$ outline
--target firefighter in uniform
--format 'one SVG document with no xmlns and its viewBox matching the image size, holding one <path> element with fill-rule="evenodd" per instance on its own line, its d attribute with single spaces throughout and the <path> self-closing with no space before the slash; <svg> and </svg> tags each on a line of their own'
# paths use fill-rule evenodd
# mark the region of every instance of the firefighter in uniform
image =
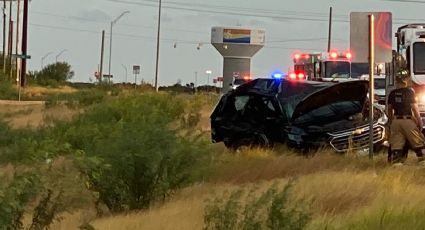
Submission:
<svg viewBox="0 0 425 230">
<path fill-rule="evenodd" d="M 390 144 L 390 149 L 388 159 L 391 163 L 403 163 L 407 156 L 407 151 L 403 150 L 407 142 L 412 150 L 414 150 L 420 162 L 424 164 L 425 146 L 425 138 L 422 132 L 423 123 L 420 117 L 416 96 L 414 90 L 408 86 L 408 72 L 404 70 L 399 72 L 396 77 L 397 89 L 393 90 L 389 95 L 388 102 L 388 107 L 390 126 L 390 136 L 389 140 Z"/>
</svg>

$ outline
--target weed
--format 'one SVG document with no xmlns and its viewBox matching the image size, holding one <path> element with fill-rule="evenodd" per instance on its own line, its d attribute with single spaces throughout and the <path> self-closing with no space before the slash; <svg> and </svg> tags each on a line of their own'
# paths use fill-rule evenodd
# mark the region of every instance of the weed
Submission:
<svg viewBox="0 0 425 230">
<path fill-rule="evenodd" d="M 305 207 L 305 205 L 299 202 L 291 202 L 290 190 L 294 181 L 290 181 L 283 188 L 279 190 L 276 184 L 273 185 L 259 196 L 255 195 L 257 191 L 256 189 L 251 190 L 247 196 L 243 196 L 243 190 L 238 190 L 234 192 L 227 198 L 215 199 L 206 206 L 204 218 L 204 230 L 239 229 L 243 230 L 266 229 L 303 230 L 311 220 L 311 214 Z"/>
</svg>

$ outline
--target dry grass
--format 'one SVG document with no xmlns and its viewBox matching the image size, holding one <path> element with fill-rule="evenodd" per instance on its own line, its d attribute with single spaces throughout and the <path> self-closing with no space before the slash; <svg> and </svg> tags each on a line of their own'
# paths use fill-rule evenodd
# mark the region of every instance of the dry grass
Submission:
<svg viewBox="0 0 425 230">
<path fill-rule="evenodd" d="M 322 152 L 317 154 L 313 157 L 305 157 L 290 150 L 283 148 L 274 151 L 270 150 L 255 149 L 251 150 L 245 150 L 235 155 L 226 152 L 221 156 L 222 160 L 213 174 L 213 178 L 215 182 L 244 183 L 255 182 L 263 180 L 270 180 L 278 178 L 297 177 L 305 175 L 330 171 L 334 171 L 339 172 L 347 170 L 354 171 L 362 171 L 373 167 L 367 158 L 354 158 L 349 155 L 339 155 L 332 152 Z M 379 156 L 376 160 L 376 167 L 381 168 L 385 166 L 385 156 Z"/>
<path fill-rule="evenodd" d="M 162 230 L 171 229 L 175 230 L 182 229 L 202 229 L 203 225 L 203 211 L 205 204 L 204 200 L 213 194 L 212 186 L 208 185 L 199 185 L 184 190 L 178 194 L 169 202 L 159 207 L 156 207 L 144 212 L 134 213 L 99 219 L 93 222 L 92 225 L 97 229 L 113 230 L 118 229 L 126 230 L 139 229 L 155 229 Z M 220 191 L 225 187 L 220 187 Z"/>
<path fill-rule="evenodd" d="M 52 119 L 68 121 L 72 119 L 76 115 L 79 113 L 79 110 L 70 108 L 65 105 L 56 105 L 51 107 L 47 107 L 43 104 L 13 103 L 15 104 L 2 104 L 0 110 L 0 116 L 13 128 L 26 128 L 28 127 L 33 128 L 38 127 L 45 124 Z"/>
<path fill-rule="evenodd" d="M 67 86 L 62 86 L 55 88 L 49 88 L 38 86 L 28 86 L 23 89 L 23 93 L 27 96 L 30 97 L 38 97 L 48 95 L 54 93 L 73 93 L 78 91 L 77 89 Z"/>
<path fill-rule="evenodd" d="M 214 182 L 196 186 L 183 190 L 163 205 L 144 212 L 99 219 L 93 222 L 96 229 L 202 229 L 203 223 L 203 210 L 206 198 L 213 198 L 220 195 L 227 190 L 231 190 L 241 187 L 258 186 L 260 190 L 268 188 L 273 182 L 286 183 L 287 179 L 294 177 L 298 179 L 292 193 L 295 199 L 302 199 L 310 201 L 314 219 L 309 229 L 323 229 L 327 226 L 331 229 L 346 229 L 347 222 L 361 219 L 368 215 L 372 215 L 382 211 L 383 207 L 392 211 L 414 208 L 425 201 L 425 180 L 416 178 L 424 178 L 425 170 L 416 165 L 393 168 L 389 166 L 384 166 L 384 157 L 377 158 L 378 165 L 374 171 L 367 159 L 359 158 L 355 160 L 351 157 L 328 154 L 317 155 L 311 159 L 293 155 L 275 156 L 268 151 L 255 150 L 250 152 L 241 153 L 234 156 L 228 156 L 220 170 L 221 172 L 214 175 Z"/>
</svg>

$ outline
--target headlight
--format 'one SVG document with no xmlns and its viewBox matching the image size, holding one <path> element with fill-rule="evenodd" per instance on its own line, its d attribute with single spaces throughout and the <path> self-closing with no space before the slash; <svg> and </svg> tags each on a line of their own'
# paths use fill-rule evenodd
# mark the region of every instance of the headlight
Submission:
<svg viewBox="0 0 425 230">
<path fill-rule="evenodd" d="M 421 95 L 420 96 L 420 101 L 419 102 L 423 104 L 425 104 L 425 94 Z"/>
</svg>

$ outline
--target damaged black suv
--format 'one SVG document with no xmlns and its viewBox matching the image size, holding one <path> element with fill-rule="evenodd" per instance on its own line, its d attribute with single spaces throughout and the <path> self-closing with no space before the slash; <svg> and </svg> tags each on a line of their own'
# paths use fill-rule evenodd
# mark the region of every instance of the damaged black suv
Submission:
<svg viewBox="0 0 425 230">
<path fill-rule="evenodd" d="M 359 80 L 338 83 L 310 81 L 295 81 L 284 79 L 256 79 L 223 95 L 211 115 L 212 142 L 224 142 L 227 148 L 235 149 L 245 145 L 272 146 L 275 142 L 287 143 L 288 145 L 304 149 L 304 150 L 328 145 L 338 152 L 344 152 L 348 150 L 366 150 L 369 142 L 369 128 L 367 99 L 368 87 L 368 82 Z M 375 107 L 374 126 L 374 143 L 379 144 L 384 140 L 387 117 L 382 109 Z"/>
</svg>

